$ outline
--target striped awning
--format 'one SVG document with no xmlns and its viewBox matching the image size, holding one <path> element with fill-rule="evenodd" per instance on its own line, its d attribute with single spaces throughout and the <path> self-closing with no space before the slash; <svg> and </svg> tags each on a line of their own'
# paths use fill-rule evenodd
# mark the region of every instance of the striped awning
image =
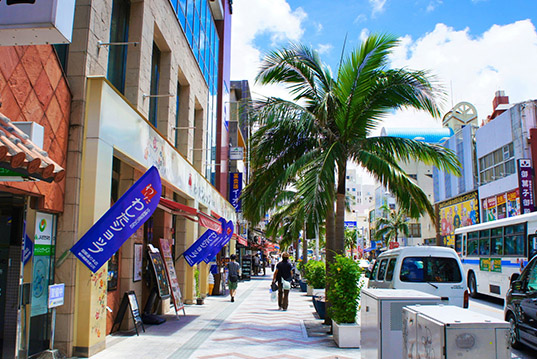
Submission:
<svg viewBox="0 0 537 359">
<path fill-rule="evenodd" d="M 37 146 L 30 140 L 29 136 L 21 130 L 7 117 L 0 113 L 0 167 L 19 173 L 20 175 L 48 182 L 60 182 L 65 176 L 65 170 L 49 157 L 47 152 Z"/>
</svg>

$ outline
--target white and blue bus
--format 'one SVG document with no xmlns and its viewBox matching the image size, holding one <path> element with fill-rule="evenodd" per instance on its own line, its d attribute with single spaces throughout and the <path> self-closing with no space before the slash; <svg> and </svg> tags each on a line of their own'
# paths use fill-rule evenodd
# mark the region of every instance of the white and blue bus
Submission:
<svg viewBox="0 0 537 359">
<path fill-rule="evenodd" d="M 474 297 L 479 293 L 504 299 L 510 285 L 510 280 L 513 273 L 520 273 L 522 269 L 536 252 L 537 248 L 537 212 L 531 213 L 484 223 L 455 229 L 455 250 L 460 254 L 468 285 L 470 296 Z"/>
</svg>

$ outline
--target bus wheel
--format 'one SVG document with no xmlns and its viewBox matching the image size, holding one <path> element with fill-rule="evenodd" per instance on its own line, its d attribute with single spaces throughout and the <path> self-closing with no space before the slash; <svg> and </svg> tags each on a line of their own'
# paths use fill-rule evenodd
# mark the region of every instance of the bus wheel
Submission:
<svg viewBox="0 0 537 359">
<path fill-rule="evenodd" d="M 476 275 L 472 272 L 470 272 L 468 276 L 468 284 L 469 294 L 472 298 L 476 298 L 478 294 L 477 289 L 477 284 L 475 276 Z"/>
</svg>

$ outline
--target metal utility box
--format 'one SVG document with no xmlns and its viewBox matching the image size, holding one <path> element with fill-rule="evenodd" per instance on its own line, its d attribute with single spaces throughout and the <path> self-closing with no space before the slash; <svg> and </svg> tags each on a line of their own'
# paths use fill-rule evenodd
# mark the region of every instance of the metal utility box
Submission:
<svg viewBox="0 0 537 359">
<path fill-rule="evenodd" d="M 361 295 L 361 343 L 362 357 L 370 359 L 376 358 L 393 359 L 404 358 L 401 349 L 403 344 L 402 323 L 402 313 L 403 307 L 417 304 L 424 305 L 436 305 L 442 302 L 440 297 L 414 290 L 398 289 L 371 289 L 367 288 L 362 290 Z"/>
<path fill-rule="evenodd" d="M 403 308 L 403 328 L 404 336 L 403 353 L 405 358 L 412 359 L 422 358 L 439 359 L 473 359 L 477 358 L 498 359 L 511 358 L 511 353 L 509 343 L 509 323 L 504 321 L 459 307 L 439 305 L 440 306 L 411 306 Z"/>
</svg>

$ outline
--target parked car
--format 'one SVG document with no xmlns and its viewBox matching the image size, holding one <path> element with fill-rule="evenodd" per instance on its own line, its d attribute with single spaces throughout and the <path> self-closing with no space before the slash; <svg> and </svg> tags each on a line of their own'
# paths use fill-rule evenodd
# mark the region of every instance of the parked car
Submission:
<svg viewBox="0 0 537 359">
<path fill-rule="evenodd" d="M 468 308 L 468 294 L 467 287 L 460 258 L 454 250 L 446 247 L 428 246 L 409 246 L 386 251 L 378 257 L 369 278 L 368 287 L 375 288 L 413 289 L 439 296 L 447 304 Z"/>
<path fill-rule="evenodd" d="M 510 343 L 513 348 L 519 348 L 522 343 L 537 351 L 537 256 L 535 256 L 526 266 L 520 275 L 516 273 L 512 275 L 511 280 L 510 288 L 507 292 L 504 309 L 505 320 L 511 323 L 510 338 Z"/>
</svg>

